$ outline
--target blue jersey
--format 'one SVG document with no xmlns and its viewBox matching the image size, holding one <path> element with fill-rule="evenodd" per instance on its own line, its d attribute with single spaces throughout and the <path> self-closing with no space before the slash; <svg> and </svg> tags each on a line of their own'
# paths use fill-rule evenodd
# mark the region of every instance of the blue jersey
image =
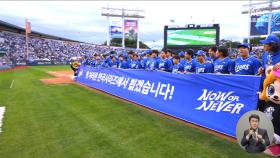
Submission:
<svg viewBox="0 0 280 158">
<path fill-rule="evenodd" d="M 180 63 L 181 65 L 185 65 L 187 61 L 186 59 L 180 59 Z"/>
<path fill-rule="evenodd" d="M 143 70 L 144 69 L 148 69 L 148 66 L 150 62 L 150 58 L 146 57 L 144 58 L 143 59 L 141 62 Z"/>
<path fill-rule="evenodd" d="M 271 57 L 272 61 L 272 64 L 275 65 L 280 62 L 280 48 L 278 51 L 274 52 L 273 53 Z"/>
<path fill-rule="evenodd" d="M 118 68 L 125 69 L 129 69 L 130 67 L 130 62 L 126 60 L 121 61 L 119 63 Z"/>
<path fill-rule="evenodd" d="M 227 58 L 221 59 L 219 58 L 215 60 L 213 64 L 214 66 L 214 73 L 216 73 L 229 74 L 233 72 L 232 64 L 233 64 L 231 59 L 229 57 L 225 57 Z"/>
<path fill-rule="evenodd" d="M 108 66 L 110 67 L 117 68 L 119 64 L 119 63 L 116 59 L 114 63 L 111 59 L 108 61 L 107 62 Z"/>
<path fill-rule="evenodd" d="M 140 69 L 141 67 L 141 65 L 140 60 L 131 60 L 130 64 L 130 68 L 133 69 Z"/>
<path fill-rule="evenodd" d="M 103 60 L 107 63 L 111 60 L 110 56 L 107 56 L 105 60 Z"/>
<path fill-rule="evenodd" d="M 170 57 L 166 59 L 171 63 L 172 66 L 173 64 L 173 57 Z"/>
<path fill-rule="evenodd" d="M 268 66 L 272 65 L 272 59 L 270 54 L 267 50 L 262 56 L 262 62 L 261 62 L 263 70 L 265 70 Z M 261 82 L 260 87 L 261 85 L 261 91 L 263 88 L 263 83 L 266 77 L 265 71 L 263 74 L 262 72 L 261 78 Z"/>
<path fill-rule="evenodd" d="M 268 66 L 272 65 L 272 59 L 270 53 L 267 51 L 263 53 L 265 54 L 262 55 L 262 68 L 266 69 Z"/>
<path fill-rule="evenodd" d="M 259 61 L 254 57 L 249 57 L 246 59 L 242 59 L 244 58 L 241 57 L 237 58 L 234 62 L 234 74 L 243 75 L 256 75 L 258 72 L 258 70 L 261 65 Z"/>
<path fill-rule="evenodd" d="M 171 72 L 172 70 L 172 62 L 171 64 L 170 60 L 166 59 L 161 59 L 161 57 L 158 61 L 158 69 L 161 70 Z"/>
<path fill-rule="evenodd" d="M 106 68 L 110 67 L 107 61 L 105 60 L 104 60 L 101 65 L 103 67 L 101 68 Z"/>
<path fill-rule="evenodd" d="M 82 65 L 90 65 L 90 59 L 86 59 L 82 61 Z"/>
<path fill-rule="evenodd" d="M 183 72 L 184 68 L 182 64 L 178 63 L 179 64 L 174 64 L 172 67 L 172 71 L 170 72 L 175 73 Z"/>
<path fill-rule="evenodd" d="M 96 60 L 94 63 L 94 68 L 103 68 L 104 66 L 104 62 L 101 60 Z"/>
<path fill-rule="evenodd" d="M 151 70 L 156 70 L 154 69 L 158 68 L 158 59 L 156 58 L 149 58 L 148 62 L 147 60 L 147 65 L 146 69 Z"/>
<path fill-rule="evenodd" d="M 197 62 L 195 67 L 197 75 L 199 73 L 213 73 L 214 72 L 214 68 L 213 64 L 208 61 L 206 61 L 206 62 L 202 64 L 202 63 Z"/>
<path fill-rule="evenodd" d="M 89 62 L 92 67 L 95 67 L 97 60 L 95 59 L 91 60 Z"/>
<path fill-rule="evenodd" d="M 193 59 L 190 61 L 187 60 L 185 64 L 183 65 L 184 67 L 184 71 L 187 72 L 194 73 L 195 71 L 196 61 Z"/>
</svg>

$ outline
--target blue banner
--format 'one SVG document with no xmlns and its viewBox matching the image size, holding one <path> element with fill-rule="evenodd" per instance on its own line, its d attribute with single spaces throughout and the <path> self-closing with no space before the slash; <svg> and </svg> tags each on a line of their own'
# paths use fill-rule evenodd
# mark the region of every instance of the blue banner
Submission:
<svg viewBox="0 0 280 158">
<path fill-rule="evenodd" d="M 209 74 L 175 74 L 158 71 L 154 71 L 122 69 L 111 68 L 97 69 L 87 66 L 80 66 L 77 81 L 88 86 L 98 89 L 141 105 L 169 115 L 207 128 L 231 136 L 235 137 L 235 129 L 239 118 L 246 112 L 257 108 L 258 94 L 260 82 L 260 77 L 252 76 L 225 75 Z"/>
</svg>

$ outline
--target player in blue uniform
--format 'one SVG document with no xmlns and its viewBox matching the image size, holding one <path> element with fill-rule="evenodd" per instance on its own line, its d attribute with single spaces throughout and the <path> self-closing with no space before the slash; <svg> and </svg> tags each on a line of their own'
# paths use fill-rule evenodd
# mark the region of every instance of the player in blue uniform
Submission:
<svg viewBox="0 0 280 158">
<path fill-rule="evenodd" d="M 145 67 L 144 60 L 144 59 L 148 58 L 146 56 L 146 52 L 142 52 L 141 54 L 140 52 L 140 60 L 141 68 L 144 69 L 145 69 L 144 65 Z"/>
<path fill-rule="evenodd" d="M 107 63 L 109 67 L 118 68 L 119 62 L 116 57 L 117 56 L 111 55 L 110 58 L 111 59 L 107 61 Z"/>
<path fill-rule="evenodd" d="M 98 68 L 103 68 L 103 63 L 104 63 L 102 59 L 100 58 L 102 57 L 96 56 L 94 66 L 92 67 L 96 68 L 100 69 Z"/>
<path fill-rule="evenodd" d="M 209 55 L 206 59 L 206 60 L 212 62 L 210 63 L 214 63 L 218 58 L 216 55 L 217 48 L 218 47 L 214 46 L 208 49 L 208 55 Z"/>
<path fill-rule="evenodd" d="M 89 56 L 85 56 L 84 60 L 82 61 L 82 65 L 86 66 L 84 65 L 90 65 L 90 61 L 91 61 Z"/>
<path fill-rule="evenodd" d="M 265 69 L 269 66 L 272 65 L 272 59 L 271 54 L 267 51 L 265 51 L 262 56 L 262 64 L 261 62 L 262 66 L 260 69 Z"/>
<path fill-rule="evenodd" d="M 161 51 L 159 60 L 158 61 L 158 69 L 162 71 L 164 71 L 171 72 L 172 70 L 172 65 L 171 61 L 167 59 L 166 52 L 162 51 Z"/>
<path fill-rule="evenodd" d="M 157 57 L 159 52 L 156 50 L 152 50 L 150 58 L 147 60 L 146 65 L 147 63 L 146 70 L 156 70 L 158 67 L 158 59 L 159 61 L 158 57 Z"/>
<path fill-rule="evenodd" d="M 125 69 L 129 69 L 130 67 L 130 63 L 128 59 L 128 56 L 122 55 L 123 54 L 119 55 L 119 63 L 118 68 Z"/>
<path fill-rule="evenodd" d="M 213 73 L 214 69 L 214 67 L 212 63 L 208 61 L 206 61 L 205 57 L 206 53 L 204 51 L 200 50 L 198 50 L 197 53 L 197 62 L 195 68 L 196 68 L 196 72 L 197 74 L 200 73 Z"/>
<path fill-rule="evenodd" d="M 149 65 L 151 61 L 152 51 L 148 52 L 149 53 L 145 56 L 147 57 L 143 59 L 144 67 L 145 70 L 149 70 Z"/>
<path fill-rule="evenodd" d="M 185 65 L 186 62 L 185 53 L 186 52 L 182 51 L 178 53 L 178 55 L 180 58 L 180 63 L 181 65 Z M 174 60 L 173 59 L 173 61 L 174 61 Z"/>
<path fill-rule="evenodd" d="M 98 55 L 96 54 L 94 54 L 93 58 L 90 59 L 89 64 L 93 67 L 95 67 L 97 60 Z"/>
<path fill-rule="evenodd" d="M 166 53 L 166 57 L 168 61 L 169 59 L 169 63 L 170 61 L 173 65 L 173 57 L 174 53 L 170 50 L 167 50 Z"/>
<path fill-rule="evenodd" d="M 237 58 L 233 63 L 234 68 L 234 72 L 232 73 L 239 75 L 256 75 L 258 74 L 258 70 L 261 65 L 261 63 L 254 57 L 249 56 L 250 45 L 248 43 L 244 43 L 238 46 L 238 48 L 240 53 L 240 57 Z"/>
<path fill-rule="evenodd" d="M 141 67 L 141 63 L 140 60 L 137 54 L 136 53 L 132 55 L 132 59 L 130 63 L 130 68 L 133 69 L 141 69 L 142 65 Z"/>
<path fill-rule="evenodd" d="M 260 89 L 262 92 L 263 88 L 263 83 L 266 76 L 265 72 L 267 67 L 270 66 L 275 65 L 280 62 L 280 41 L 278 37 L 278 36 L 272 34 L 268 36 L 267 37 L 265 40 L 261 40 L 260 43 L 264 44 L 264 48 L 265 52 L 262 56 L 262 66 L 263 67 L 259 68 L 259 75 L 261 75 L 261 84 Z M 265 101 L 259 100 L 258 104 L 258 108 L 260 111 L 264 111 L 264 108 L 265 107 L 261 106 L 265 104 Z"/>
<path fill-rule="evenodd" d="M 280 40 L 278 37 L 278 36 L 271 34 L 264 40 L 259 41 L 263 44 L 264 44 L 264 48 L 265 52 L 262 56 L 262 66 L 259 70 L 258 74 L 262 76 L 262 78 L 261 82 L 263 83 L 263 82 L 266 76 L 264 72 L 268 66 L 272 66 L 275 65 L 280 62 Z M 262 85 L 264 84 L 261 84 L 261 89 L 262 87 Z"/>
<path fill-rule="evenodd" d="M 148 70 L 148 65 L 149 65 L 152 52 L 151 50 L 147 50 L 146 52 L 145 50 L 144 56 L 141 62 L 142 66 L 142 68 Z"/>
<path fill-rule="evenodd" d="M 196 60 L 194 58 L 193 60 L 194 52 L 192 49 L 190 49 L 185 52 L 186 61 L 184 65 L 183 64 L 184 69 L 184 73 L 195 73 Z"/>
<path fill-rule="evenodd" d="M 174 58 L 173 56 L 173 60 L 172 71 L 170 72 L 175 73 L 183 73 L 184 68 L 182 64 L 180 62 L 180 57 L 179 56 L 175 56 Z"/>
<path fill-rule="evenodd" d="M 264 50 L 267 51 L 271 54 L 271 57 L 272 65 L 275 65 L 280 62 L 280 40 L 278 36 L 273 34 L 269 35 L 265 40 L 261 40 L 261 43 L 264 44 Z"/>
<path fill-rule="evenodd" d="M 261 75 L 262 73 L 262 77 L 265 78 L 265 73 L 264 73 L 266 68 L 271 65 L 274 65 L 280 62 L 280 38 L 279 40 L 278 36 L 271 34 L 264 40 L 259 41 L 263 44 L 264 44 L 264 48 L 265 52 L 262 57 L 262 66 L 259 70 L 259 74 Z"/>
<path fill-rule="evenodd" d="M 213 62 L 214 68 L 214 73 L 229 74 L 233 72 L 233 70 L 232 65 L 233 65 L 232 61 L 228 56 L 228 49 L 225 47 L 219 47 L 218 49 L 217 47 L 216 57 L 219 57 Z"/>
<path fill-rule="evenodd" d="M 130 62 L 133 58 L 133 54 L 134 56 L 135 52 L 131 50 L 131 51 L 128 52 L 128 59 Z"/>
</svg>

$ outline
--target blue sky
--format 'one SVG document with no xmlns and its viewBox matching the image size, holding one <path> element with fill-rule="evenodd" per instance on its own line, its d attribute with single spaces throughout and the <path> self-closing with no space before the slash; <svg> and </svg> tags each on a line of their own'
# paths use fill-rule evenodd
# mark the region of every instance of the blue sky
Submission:
<svg viewBox="0 0 280 158">
<path fill-rule="evenodd" d="M 221 28 L 220 33 L 220 39 L 230 39 L 239 41 L 248 36 L 248 15 L 241 15 L 242 5 L 250 3 L 247 1 L 165 1 L 112 1 L 40 1 L 42 2 L 34 1 L 0 1 L 0 19 L 4 21 L 12 23 L 19 26 L 24 27 L 25 19 L 29 19 L 32 25 L 32 29 L 40 32 L 92 43 L 101 44 L 106 40 L 107 34 L 107 22 L 105 17 L 101 16 L 101 7 L 118 7 L 128 9 L 140 9 L 145 10 L 145 19 L 141 19 L 139 23 L 139 30 L 140 40 L 145 42 L 151 47 L 161 47 L 163 44 L 163 31 L 164 25 L 170 25 L 170 19 L 174 19 L 176 25 L 183 26 L 188 23 L 200 24 L 219 23 Z"/>
</svg>

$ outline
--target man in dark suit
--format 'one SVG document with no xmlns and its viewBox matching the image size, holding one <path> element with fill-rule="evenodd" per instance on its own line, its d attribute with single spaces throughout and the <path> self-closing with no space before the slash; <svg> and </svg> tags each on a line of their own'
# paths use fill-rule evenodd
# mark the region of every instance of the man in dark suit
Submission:
<svg viewBox="0 0 280 158">
<path fill-rule="evenodd" d="M 259 123 L 260 119 L 258 115 L 254 114 L 253 114 L 249 117 L 250 129 L 245 130 L 244 133 L 243 137 L 241 141 L 241 145 L 244 146 L 245 146 L 246 151 L 250 153 L 258 153 L 263 152 L 266 148 L 266 146 L 270 145 L 269 136 L 268 138 L 267 130 L 259 128 Z"/>
</svg>

